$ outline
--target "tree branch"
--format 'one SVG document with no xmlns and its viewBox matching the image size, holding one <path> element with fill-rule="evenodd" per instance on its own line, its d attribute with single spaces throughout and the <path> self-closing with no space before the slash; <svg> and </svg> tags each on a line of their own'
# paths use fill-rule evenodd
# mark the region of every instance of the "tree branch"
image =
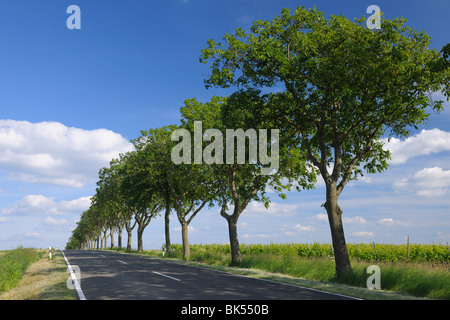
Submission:
<svg viewBox="0 0 450 320">
<path fill-rule="evenodd" d="M 378 133 L 381 129 L 381 126 L 377 126 L 379 127 L 375 129 L 370 136 L 366 146 L 352 159 L 347 168 L 341 180 L 341 181 L 337 187 L 337 195 L 338 197 L 349 180 L 351 174 L 355 166 L 366 153 L 370 151 L 372 145 L 373 139 Z"/>
</svg>

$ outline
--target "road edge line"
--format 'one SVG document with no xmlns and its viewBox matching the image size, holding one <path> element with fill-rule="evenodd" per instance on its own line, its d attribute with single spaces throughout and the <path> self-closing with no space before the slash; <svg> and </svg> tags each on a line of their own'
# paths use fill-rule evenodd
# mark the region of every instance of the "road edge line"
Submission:
<svg viewBox="0 0 450 320">
<path fill-rule="evenodd" d="M 73 269 L 65 255 L 62 249 L 61 252 L 65 260 L 74 285 L 74 287 L 76 290 L 79 300 L 87 300 L 75 275 Z"/>
</svg>

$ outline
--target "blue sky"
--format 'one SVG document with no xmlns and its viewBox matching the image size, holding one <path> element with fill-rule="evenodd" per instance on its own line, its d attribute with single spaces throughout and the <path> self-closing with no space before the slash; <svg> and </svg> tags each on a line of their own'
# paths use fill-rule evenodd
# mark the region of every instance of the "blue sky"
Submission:
<svg viewBox="0 0 450 320">
<path fill-rule="evenodd" d="M 53 246 L 64 247 L 82 211 L 89 207 L 89 197 L 94 194 L 98 170 L 121 152 L 130 150 L 129 140 L 138 137 L 141 130 L 179 122 L 179 108 L 185 99 L 196 97 L 199 101 L 207 101 L 214 95 L 227 95 L 229 90 L 204 88 L 203 80 L 210 67 L 199 63 L 200 51 L 211 37 L 218 40 L 238 27 L 248 29 L 256 19 L 271 19 L 284 8 L 311 7 L 315 4 L 326 14 L 341 14 L 351 19 L 370 15 L 365 12 L 370 4 L 377 4 L 388 18 L 404 16 L 412 28 L 426 31 L 432 38 L 432 47 L 439 49 L 448 42 L 450 2 L 446 0 L 352 1 L 216 0 L 110 1 L 1 0 L 0 5 L 0 249 L 14 248 L 18 245 L 41 247 Z M 340 204 L 344 212 L 344 227 L 348 242 L 404 243 L 406 235 L 416 243 L 450 243 L 450 105 L 446 101 L 446 110 L 438 115 L 432 114 L 429 122 L 409 139 L 389 144 L 393 154 L 391 166 L 385 173 L 368 176 L 363 180 L 349 183 L 341 195 Z M 290 192 L 286 201 L 273 194 L 271 209 L 265 211 L 256 203 L 251 204 L 239 219 L 238 230 L 241 243 L 292 242 L 330 242 L 329 226 L 320 204 L 324 202 L 324 186 L 319 182 L 315 191 Z M 226 243 L 228 239 L 226 222 L 214 208 L 203 212 L 192 221 L 189 235 L 191 243 Z M 144 249 L 160 248 L 164 241 L 163 219 L 158 218 L 148 226 L 144 235 Z M 81 8 L 81 30 L 68 30 L 66 8 L 73 3 Z M 181 229 L 174 215 L 171 221 L 172 242 L 181 242 Z"/>
</svg>

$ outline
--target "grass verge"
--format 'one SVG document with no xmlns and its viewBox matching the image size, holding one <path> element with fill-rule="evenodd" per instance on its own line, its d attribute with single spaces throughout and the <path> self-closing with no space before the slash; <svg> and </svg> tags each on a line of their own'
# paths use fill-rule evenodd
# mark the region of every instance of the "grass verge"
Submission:
<svg viewBox="0 0 450 320">
<path fill-rule="evenodd" d="M 48 251 L 42 250 L 43 254 L 39 260 L 30 265 L 17 286 L 7 291 L 0 295 L 0 300 L 76 300 L 77 296 L 74 290 L 67 289 L 66 282 L 68 276 L 66 263 L 60 251 L 55 252 L 52 259 L 48 259 Z"/>
<path fill-rule="evenodd" d="M 8 251 L 0 257 L 0 293 L 8 290 L 15 287 L 20 281 L 23 275 L 31 263 L 41 258 L 43 254 L 42 250 L 38 250 L 33 248 L 24 248 L 20 245 L 17 249 Z"/>
</svg>

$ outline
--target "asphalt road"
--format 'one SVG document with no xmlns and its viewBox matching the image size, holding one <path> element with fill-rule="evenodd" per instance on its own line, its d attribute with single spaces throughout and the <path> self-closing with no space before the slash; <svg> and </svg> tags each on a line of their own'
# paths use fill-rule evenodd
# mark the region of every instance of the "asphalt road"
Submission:
<svg viewBox="0 0 450 320">
<path fill-rule="evenodd" d="M 106 251 L 68 251 L 63 251 L 70 264 L 78 266 L 81 272 L 80 286 L 87 300 L 332 300 L 351 299 L 348 297 L 285 284 L 246 277 L 213 270 L 173 263 L 159 259 Z"/>
</svg>

